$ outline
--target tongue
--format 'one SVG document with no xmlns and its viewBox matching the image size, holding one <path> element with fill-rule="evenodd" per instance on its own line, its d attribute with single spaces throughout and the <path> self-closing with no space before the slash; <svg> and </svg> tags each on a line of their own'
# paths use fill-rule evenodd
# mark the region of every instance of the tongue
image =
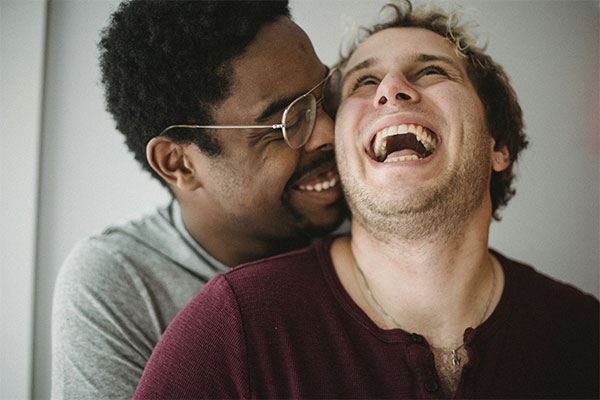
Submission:
<svg viewBox="0 0 600 400">
<path fill-rule="evenodd" d="M 415 135 L 411 134 L 404 134 L 402 135 L 396 135 L 389 137 L 386 144 L 387 154 L 386 158 L 393 157 L 405 156 L 410 155 L 416 155 L 421 158 L 426 152 L 426 150 L 421 142 L 418 141 Z"/>
<path fill-rule="evenodd" d="M 402 149 L 404 150 L 395 151 L 387 155 L 386 158 L 387 159 L 404 156 L 408 156 L 415 155 L 419 157 L 420 159 L 421 155 L 421 154 L 411 149 Z"/>
</svg>

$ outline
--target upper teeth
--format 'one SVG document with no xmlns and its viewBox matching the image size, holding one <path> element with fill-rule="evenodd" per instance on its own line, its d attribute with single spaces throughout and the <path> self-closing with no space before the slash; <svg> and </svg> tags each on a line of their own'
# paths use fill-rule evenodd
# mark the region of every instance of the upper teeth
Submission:
<svg viewBox="0 0 600 400">
<path fill-rule="evenodd" d="M 337 177 L 333 177 L 332 179 L 317 183 L 314 185 L 300 185 L 299 188 L 301 190 L 311 191 L 315 191 L 319 192 L 333 187 L 337 184 L 338 180 Z"/>
<path fill-rule="evenodd" d="M 435 138 L 430 135 L 426 129 L 419 125 L 409 124 L 403 124 L 396 126 L 391 126 L 379 131 L 376 135 L 374 146 L 374 152 L 377 159 L 383 160 L 386 156 L 386 148 L 387 142 L 386 138 L 390 136 L 406 134 L 410 133 L 415 135 L 417 139 L 421 142 L 427 151 L 435 149 L 437 143 Z"/>
</svg>

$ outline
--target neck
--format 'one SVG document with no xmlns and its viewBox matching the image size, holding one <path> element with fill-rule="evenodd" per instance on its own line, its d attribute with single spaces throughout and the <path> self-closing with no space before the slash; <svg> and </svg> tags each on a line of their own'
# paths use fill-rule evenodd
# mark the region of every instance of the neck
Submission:
<svg viewBox="0 0 600 400">
<path fill-rule="evenodd" d="M 196 203 L 190 204 L 179 201 L 184 225 L 194 240 L 216 259 L 225 265 L 231 267 L 303 247 L 309 244 L 309 240 L 305 238 L 277 238 L 250 234 L 247 230 L 243 230 L 233 221 L 226 221 L 227 216 L 212 215 L 211 213 L 198 213 L 197 209 L 204 209 Z"/>
<path fill-rule="evenodd" d="M 338 245 L 346 248 L 336 260 L 333 247 L 334 264 L 342 282 L 360 307 L 382 328 L 401 328 L 408 332 L 416 332 L 424 335 L 434 347 L 456 347 L 456 343 L 461 343 L 464 330 L 468 327 L 475 327 L 491 313 L 499 297 L 498 288 L 502 286 L 501 271 L 488 253 L 487 242 L 490 218 L 474 218 L 470 224 L 457 231 L 462 233 L 456 237 L 434 238 L 411 243 L 400 238 L 390 238 L 385 244 L 374 237 L 365 229 L 353 221 L 352 237 Z M 395 326 L 370 298 L 373 297 L 399 326 Z M 361 282 L 360 269 L 363 273 L 369 289 Z M 497 278 L 494 284 L 494 272 Z"/>
</svg>

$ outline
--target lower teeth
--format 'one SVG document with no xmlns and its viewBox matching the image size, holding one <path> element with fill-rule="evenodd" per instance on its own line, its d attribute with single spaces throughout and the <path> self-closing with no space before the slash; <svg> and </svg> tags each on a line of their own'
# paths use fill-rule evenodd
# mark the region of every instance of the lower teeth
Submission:
<svg viewBox="0 0 600 400">
<path fill-rule="evenodd" d="M 416 155 L 410 155 L 406 156 L 403 156 L 388 158 L 383 162 L 385 163 L 396 162 L 413 160 L 417 160 L 420 158 Z"/>
</svg>

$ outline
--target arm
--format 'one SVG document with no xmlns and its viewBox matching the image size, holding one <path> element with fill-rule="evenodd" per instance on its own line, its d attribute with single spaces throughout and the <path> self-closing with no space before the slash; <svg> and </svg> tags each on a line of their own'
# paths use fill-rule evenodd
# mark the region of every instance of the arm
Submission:
<svg viewBox="0 0 600 400">
<path fill-rule="evenodd" d="M 126 258 L 96 242 L 88 240 L 77 246 L 70 255 L 61 269 L 55 288 L 53 309 L 52 366 L 52 397 L 74 399 L 119 398 L 131 398 L 144 366 L 161 334 L 160 322 L 151 300 L 152 296 L 147 292 L 144 284 Z"/>
<path fill-rule="evenodd" d="M 144 372 L 133 399 L 180 398 L 247 398 L 251 396 L 247 377 L 246 360 L 246 346 L 240 312 L 236 297 L 224 276 L 216 276 L 182 311 L 169 326 L 153 352 Z"/>
</svg>

